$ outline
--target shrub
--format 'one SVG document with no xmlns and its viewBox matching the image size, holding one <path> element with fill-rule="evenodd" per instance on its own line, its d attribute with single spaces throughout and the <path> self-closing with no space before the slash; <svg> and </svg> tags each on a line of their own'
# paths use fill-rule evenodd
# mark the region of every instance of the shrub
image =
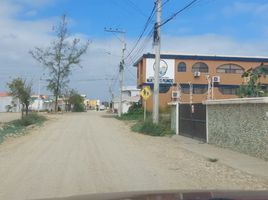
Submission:
<svg viewBox="0 0 268 200">
<path fill-rule="evenodd" d="M 149 118 L 148 120 L 144 121 L 146 122 L 140 121 L 138 122 L 131 127 L 131 130 L 135 132 L 143 133 L 147 135 L 156 136 L 173 135 L 174 133 L 175 132 L 170 129 L 170 122 L 167 120 L 160 120 L 159 124 L 157 125 L 153 123 L 152 122 Z"/>
<path fill-rule="evenodd" d="M 4 126 L 0 128 L 0 143 L 5 139 L 3 138 L 8 137 L 13 136 L 11 137 L 18 136 L 24 134 L 24 131 L 27 126 L 35 124 L 39 125 L 43 123 L 46 119 L 44 116 L 41 116 L 35 113 L 32 113 L 28 115 L 23 117 L 22 119 L 14 120 L 5 124 Z"/>
<path fill-rule="evenodd" d="M 117 117 L 118 119 L 125 120 L 139 120 L 143 119 L 144 110 L 139 103 L 135 103 L 137 104 L 134 104 L 129 108 L 128 113 L 122 114 L 121 117 Z"/>
<path fill-rule="evenodd" d="M 24 126 L 24 127 L 34 124 L 39 124 L 45 121 L 47 119 L 43 116 L 39 115 L 35 113 L 32 113 L 28 115 L 23 117 L 22 119 L 16 120 L 15 120 L 9 123 L 15 124 L 13 125 L 17 126 Z"/>
</svg>

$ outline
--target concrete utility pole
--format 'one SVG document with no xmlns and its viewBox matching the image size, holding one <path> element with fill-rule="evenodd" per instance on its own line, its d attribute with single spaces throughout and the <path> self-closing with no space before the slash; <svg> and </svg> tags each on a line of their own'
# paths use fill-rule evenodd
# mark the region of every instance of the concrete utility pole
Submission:
<svg viewBox="0 0 268 200">
<path fill-rule="evenodd" d="M 154 38 L 155 52 L 155 63 L 154 78 L 154 82 L 153 101 L 153 122 L 154 124 L 158 124 L 159 120 L 159 78 L 160 60 L 160 52 L 161 42 L 160 33 L 161 15 L 161 0 L 156 0 L 156 18 Z"/>
<path fill-rule="evenodd" d="M 121 61 L 119 65 L 119 74 L 120 92 L 120 98 L 119 105 L 118 116 L 121 117 L 122 113 L 122 103 L 123 99 L 122 94 L 123 87 L 124 75 L 124 70 L 125 60 L 124 62 L 125 56 L 126 45 L 125 38 L 125 31 L 110 28 L 108 29 L 105 28 L 104 30 L 107 32 L 116 33 L 122 34 L 122 39 L 118 38 L 122 43 L 123 45 L 122 50 L 122 54 Z"/>
</svg>

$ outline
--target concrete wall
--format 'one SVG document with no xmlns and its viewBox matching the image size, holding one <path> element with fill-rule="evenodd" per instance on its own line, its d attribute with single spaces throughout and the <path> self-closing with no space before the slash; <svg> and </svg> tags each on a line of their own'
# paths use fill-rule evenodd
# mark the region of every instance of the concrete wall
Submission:
<svg viewBox="0 0 268 200">
<path fill-rule="evenodd" d="M 0 112 L 7 112 L 6 106 L 11 105 L 12 105 L 12 101 L 14 101 L 14 102 L 17 106 L 12 108 L 12 110 L 10 111 L 15 112 L 20 112 L 20 105 L 18 100 L 17 99 L 13 99 L 13 97 L 11 96 L 7 96 L 3 97 L 0 97 Z"/>
<path fill-rule="evenodd" d="M 176 117 L 176 108 L 177 108 L 175 104 L 174 105 L 170 105 L 171 107 L 171 115 L 170 113 L 171 119 L 171 130 L 175 131 L 176 133 L 176 120 L 178 120 Z"/>
<path fill-rule="evenodd" d="M 243 153 L 258 157 L 263 159 L 268 160 L 268 97 L 264 98 L 254 98 L 240 99 L 211 101 L 207 101 L 208 109 L 208 142 L 222 147 L 226 147 Z"/>
</svg>

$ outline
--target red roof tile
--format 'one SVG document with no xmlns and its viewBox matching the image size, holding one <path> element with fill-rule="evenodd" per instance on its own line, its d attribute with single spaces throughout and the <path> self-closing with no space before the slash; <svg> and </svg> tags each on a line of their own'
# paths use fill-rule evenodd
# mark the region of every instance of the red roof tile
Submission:
<svg viewBox="0 0 268 200">
<path fill-rule="evenodd" d="M 7 92 L 0 92 L 0 97 L 5 97 L 10 96 Z"/>
</svg>

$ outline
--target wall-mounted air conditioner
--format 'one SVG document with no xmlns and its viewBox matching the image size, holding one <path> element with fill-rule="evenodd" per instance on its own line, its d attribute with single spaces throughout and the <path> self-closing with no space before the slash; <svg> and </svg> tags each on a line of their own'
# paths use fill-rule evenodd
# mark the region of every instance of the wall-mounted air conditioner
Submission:
<svg viewBox="0 0 268 200">
<path fill-rule="evenodd" d="M 194 77 L 200 77 L 201 73 L 199 71 L 195 71 L 194 73 Z"/>
<path fill-rule="evenodd" d="M 172 98 L 174 99 L 178 99 L 180 96 L 180 92 L 178 91 L 172 91 Z"/>
<path fill-rule="evenodd" d="M 212 79 L 213 82 L 216 83 L 220 83 L 220 76 L 213 76 Z"/>
</svg>

